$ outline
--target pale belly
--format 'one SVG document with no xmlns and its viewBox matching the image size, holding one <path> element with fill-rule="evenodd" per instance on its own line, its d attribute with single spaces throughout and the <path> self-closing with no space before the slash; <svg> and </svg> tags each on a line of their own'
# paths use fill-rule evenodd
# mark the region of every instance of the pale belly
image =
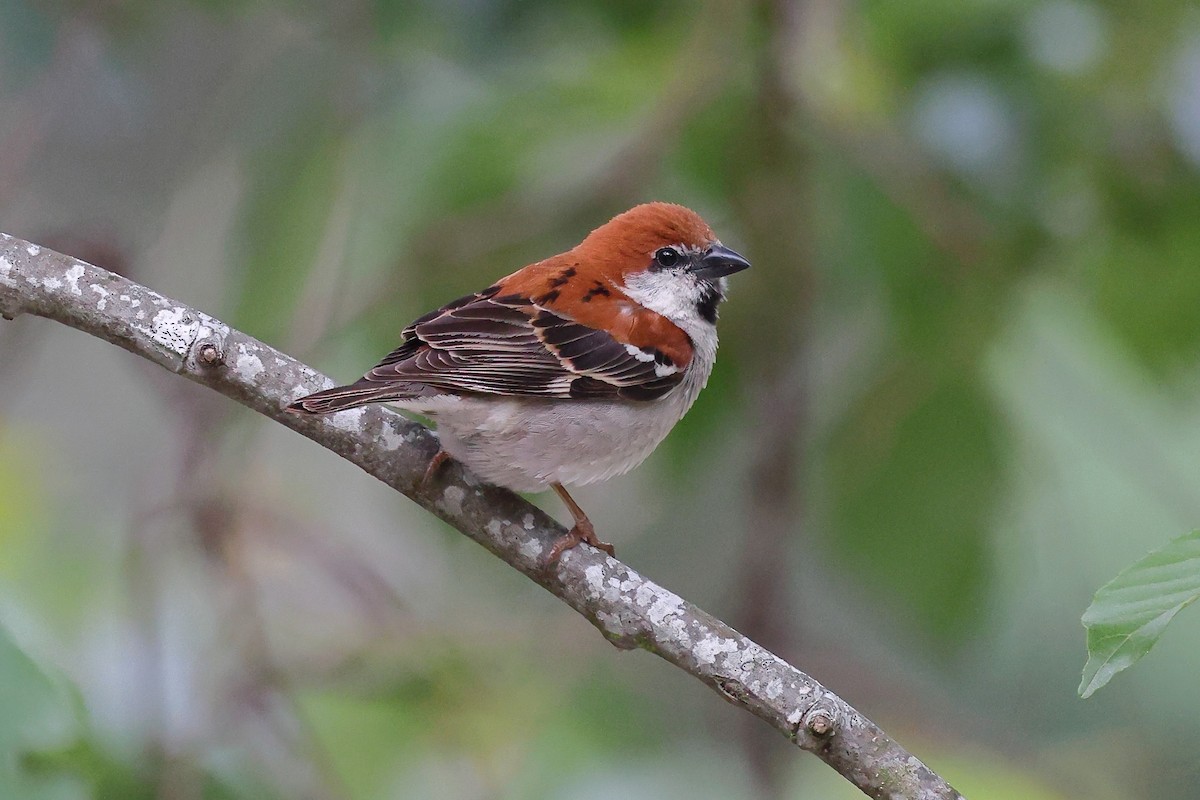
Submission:
<svg viewBox="0 0 1200 800">
<path fill-rule="evenodd" d="M 531 492 L 544 490 L 549 483 L 581 485 L 623 474 L 640 464 L 657 447 L 690 406 L 694 393 L 675 393 L 651 402 L 607 402 L 447 397 L 425 399 L 410 409 L 428 416 L 436 422 L 443 449 L 488 482 L 517 491 Z"/>
</svg>

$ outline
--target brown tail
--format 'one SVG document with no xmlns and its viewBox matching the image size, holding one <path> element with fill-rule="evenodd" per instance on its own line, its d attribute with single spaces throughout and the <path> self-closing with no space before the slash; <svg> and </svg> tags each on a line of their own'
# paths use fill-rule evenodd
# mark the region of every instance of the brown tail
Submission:
<svg viewBox="0 0 1200 800">
<path fill-rule="evenodd" d="M 410 396 L 404 385 L 382 385 L 377 382 L 360 381 L 352 385 L 337 387 L 305 396 L 287 405 L 286 410 L 293 413 L 322 414 L 344 410 L 369 404 L 404 398 Z"/>
</svg>

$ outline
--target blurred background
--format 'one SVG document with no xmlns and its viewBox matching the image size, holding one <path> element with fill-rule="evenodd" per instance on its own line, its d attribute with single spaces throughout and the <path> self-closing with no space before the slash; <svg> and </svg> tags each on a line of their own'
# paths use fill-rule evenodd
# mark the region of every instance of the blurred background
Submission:
<svg viewBox="0 0 1200 800">
<path fill-rule="evenodd" d="M 375 363 L 415 315 L 568 246 L 613 214 L 651 198 L 690 204 L 755 268 L 732 279 L 716 373 L 692 412 L 642 469 L 575 495 L 626 562 L 787 657 L 869 715 L 972 799 L 1177 798 L 1200 796 L 1200 624 L 1186 612 L 1150 657 L 1085 703 L 1075 696 L 1085 652 L 1079 617 L 1097 588 L 1140 555 L 1200 524 L 1200 18 L 1194 3 L 1066 0 L 816 0 L 685 3 L 500 0 L 315 2 L 0 0 L 0 230 L 102 265 L 211 313 L 345 382 Z M 45 320 L 0 323 L 0 798 L 332 798 L 859 798 L 823 764 L 653 656 L 616 651 L 571 610 L 411 503 L 300 436 L 118 349 Z"/>
</svg>

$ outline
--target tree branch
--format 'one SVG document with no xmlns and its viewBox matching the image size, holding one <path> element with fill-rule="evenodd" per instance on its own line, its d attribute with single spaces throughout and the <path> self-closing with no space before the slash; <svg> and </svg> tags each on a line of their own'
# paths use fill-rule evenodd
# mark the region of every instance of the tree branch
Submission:
<svg viewBox="0 0 1200 800">
<path fill-rule="evenodd" d="M 645 648 L 704 682 L 730 702 L 760 717 L 804 750 L 814 753 L 870 797 L 919 800 L 962 798 L 953 788 L 861 714 L 815 680 L 680 597 L 646 579 L 621 562 L 583 545 L 565 553 L 552 574 L 539 568 L 541 554 L 564 532 L 550 517 L 511 492 L 483 484 L 456 464 L 450 465 L 427 488 L 420 485 L 426 466 L 438 449 L 435 433 L 382 406 L 362 408 L 326 417 L 299 417 L 281 410 L 294 397 L 333 385 L 332 381 L 303 364 L 205 314 L 113 273 L 0 233 L 0 313 L 9 320 L 23 313 L 46 317 L 111 342 L 231 398 L 330 449 L 435 514 L 573 607 L 618 648 Z"/>
</svg>

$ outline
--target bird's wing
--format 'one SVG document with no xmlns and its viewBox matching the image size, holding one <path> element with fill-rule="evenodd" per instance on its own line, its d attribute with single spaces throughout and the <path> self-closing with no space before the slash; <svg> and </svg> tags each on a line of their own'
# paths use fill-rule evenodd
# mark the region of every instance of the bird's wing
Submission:
<svg viewBox="0 0 1200 800">
<path fill-rule="evenodd" d="M 588 327 L 552 311 L 523 295 L 501 295 L 499 286 L 457 300 L 415 321 L 403 331 L 403 343 L 366 374 L 355 386 L 384 388 L 389 384 L 420 384 L 454 393 L 554 398 L 617 398 L 651 401 L 667 393 L 680 382 L 685 365 L 677 364 L 663 351 L 621 342 L 606 331 Z"/>
</svg>

